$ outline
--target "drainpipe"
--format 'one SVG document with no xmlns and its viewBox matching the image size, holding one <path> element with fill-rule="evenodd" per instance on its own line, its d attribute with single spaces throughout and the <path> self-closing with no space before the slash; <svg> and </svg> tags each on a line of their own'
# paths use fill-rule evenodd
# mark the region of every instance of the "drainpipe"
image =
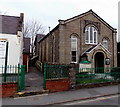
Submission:
<svg viewBox="0 0 120 107">
<path fill-rule="evenodd" d="M 116 67 L 117 65 L 117 47 L 116 34 L 117 33 L 116 29 L 114 29 L 113 34 L 113 66 Z"/>
</svg>

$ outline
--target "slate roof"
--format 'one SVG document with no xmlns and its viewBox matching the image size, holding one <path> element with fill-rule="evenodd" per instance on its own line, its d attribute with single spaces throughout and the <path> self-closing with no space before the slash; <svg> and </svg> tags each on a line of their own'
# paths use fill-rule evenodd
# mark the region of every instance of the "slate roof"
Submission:
<svg viewBox="0 0 120 107">
<path fill-rule="evenodd" d="M 89 53 L 94 50 L 97 46 L 101 45 L 108 53 L 110 53 L 100 42 L 98 45 L 94 45 L 89 48 L 84 52 L 80 55 L 83 56 L 87 54 L 85 53 Z"/>
<path fill-rule="evenodd" d="M 17 34 L 17 31 L 22 31 L 22 28 L 23 24 L 22 26 L 23 22 L 23 13 L 19 14 L 22 16 L 18 17 L 14 16 L 0 15 L 0 26 L 1 28 L 0 33 L 11 34 Z"/>
<path fill-rule="evenodd" d="M 97 46 L 98 45 L 95 45 L 86 50 L 86 52 L 90 52 L 91 50 Z"/>
<path fill-rule="evenodd" d="M 39 43 L 41 39 L 42 39 L 47 35 L 43 34 L 37 34 L 35 40 L 34 45 L 36 42 Z"/>
</svg>

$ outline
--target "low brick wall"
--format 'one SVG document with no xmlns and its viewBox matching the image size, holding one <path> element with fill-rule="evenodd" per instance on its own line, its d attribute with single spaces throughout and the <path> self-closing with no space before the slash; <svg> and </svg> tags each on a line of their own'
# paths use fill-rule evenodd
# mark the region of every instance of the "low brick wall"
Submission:
<svg viewBox="0 0 120 107">
<path fill-rule="evenodd" d="M 18 84 L 16 83 L 3 83 L 2 86 L 1 90 L 2 88 L 2 96 L 3 98 L 7 97 L 11 97 L 15 95 L 14 94 L 17 92 L 18 88 Z M 1 84 L 0 86 L 1 88 Z"/>
<path fill-rule="evenodd" d="M 51 80 L 46 80 L 46 89 L 50 91 L 51 92 L 56 92 L 65 91 L 69 90 L 70 84 L 70 83 L 69 79 L 53 79 Z"/>
</svg>

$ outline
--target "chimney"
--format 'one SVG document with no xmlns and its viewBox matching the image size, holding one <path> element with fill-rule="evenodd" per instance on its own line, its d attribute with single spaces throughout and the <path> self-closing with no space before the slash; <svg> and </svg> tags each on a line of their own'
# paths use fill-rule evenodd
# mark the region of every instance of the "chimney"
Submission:
<svg viewBox="0 0 120 107">
<path fill-rule="evenodd" d="M 63 20 L 58 20 L 59 24 L 65 24 L 65 21 Z"/>
<path fill-rule="evenodd" d="M 20 16 L 18 26 L 18 31 L 22 31 L 23 26 L 24 14 L 25 13 L 20 13 Z"/>
<path fill-rule="evenodd" d="M 23 23 L 24 16 L 24 13 L 20 13 L 20 18 Z"/>
</svg>

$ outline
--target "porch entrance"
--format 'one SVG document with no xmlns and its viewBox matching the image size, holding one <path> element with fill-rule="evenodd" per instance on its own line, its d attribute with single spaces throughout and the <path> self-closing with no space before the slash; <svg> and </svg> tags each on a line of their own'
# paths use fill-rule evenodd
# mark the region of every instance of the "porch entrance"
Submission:
<svg viewBox="0 0 120 107">
<path fill-rule="evenodd" d="M 97 52 L 95 55 L 95 73 L 104 73 L 104 56 L 102 52 Z M 98 68 L 99 68 L 99 69 L 98 70 Z"/>
</svg>

